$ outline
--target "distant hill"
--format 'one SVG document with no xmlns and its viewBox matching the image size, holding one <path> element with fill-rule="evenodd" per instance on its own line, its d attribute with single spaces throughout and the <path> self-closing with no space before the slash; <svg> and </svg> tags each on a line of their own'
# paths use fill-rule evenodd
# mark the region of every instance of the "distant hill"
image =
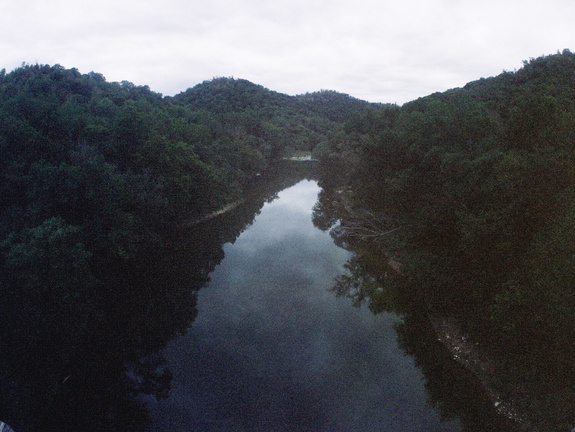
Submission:
<svg viewBox="0 0 575 432">
<path fill-rule="evenodd" d="M 376 108 L 383 107 L 383 104 L 372 103 L 358 99 L 347 94 L 341 93 L 331 90 L 323 90 L 315 92 L 299 95 L 295 97 L 299 105 L 314 112 L 325 116 L 333 121 L 340 122 L 346 121 L 351 113 L 365 110 L 367 108 Z"/>
<path fill-rule="evenodd" d="M 219 77 L 211 80 L 207 80 L 173 97 L 174 102 L 182 103 L 197 109 L 204 109 L 218 114 L 251 110 L 269 110 L 272 108 L 277 108 L 292 104 L 292 99 L 290 96 L 273 91 L 244 79 L 237 79 L 229 77 Z"/>
<path fill-rule="evenodd" d="M 270 153 L 277 155 L 289 155 L 295 152 L 311 152 L 321 143 L 325 143 L 329 134 L 335 131 L 355 114 L 368 110 L 376 110 L 385 105 L 371 103 L 334 91 L 326 90 L 294 96 L 276 92 L 246 80 L 227 77 L 220 77 L 205 81 L 169 99 L 176 104 L 195 111 L 208 112 L 221 118 L 227 123 L 227 127 L 233 129 L 236 138 L 247 139 L 253 144 L 257 142 L 260 147 L 271 146 Z"/>
<path fill-rule="evenodd" d="M 239 79 L 228 77 L 219 77 L 211 80 L 207 80 L 173 97 L 174 102 L 188 105 L 196 109 L 204 109 L 218 114 L 245 111 L 245 110 L 258 111 L 263 114 L 277 113 L 279 109 L 292 113 L 321 115 L 327 117 L 330 121 L 341 122 L 346 120 L 352 112 L 359 111 L 369 108 L 376 108 L 382 105 L 360 100 L 349 95 L 330 90 L 325 90 L 293 96 L 273 91 L 244 79 Z"/>
</svg>

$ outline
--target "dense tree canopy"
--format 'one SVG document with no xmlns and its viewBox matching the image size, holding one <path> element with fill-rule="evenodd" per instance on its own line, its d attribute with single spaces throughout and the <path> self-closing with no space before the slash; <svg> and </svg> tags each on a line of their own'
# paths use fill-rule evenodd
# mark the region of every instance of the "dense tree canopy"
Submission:
<svg viewBox="0 0 575 432">
<path fill-rule="evenodd" d="M 378 223 L 376 245 L 401 261 L 401 268 L 415 297 L 420 298 L 431 310 L 456 317 L 504 353 L 521 353 L 529 368 L 544 377 L 540 382 L 554 382 L 575 390 L 573 330 L 575 326 L 575 264 L 573 260 L 575 176 L 575 55 L 566 50 L 559 54 L 528 60 L 520 70 L 473 82 L 464 87 L 418 99 L 400 107 L 390 106 L 352 118 L 322 153 L 326 202 L 339 200 L 358 214 L 371 213 L 370 221 Z M 335 207 L 325 202 L 318 207 L 320 220 L 322 210 Z M 357 232 L 358 221 L 351 221 L 352 233 Z"/>
<path fill-rule="evenodd" d="M 132 396 L 140 392 L 163 396 L 169 384 L 169 374 L 152 354 L 175 333 L 186 328 L 195 315 L 195 291 L 204 284 L 220 253 L 221 243 L 206 253 L 207 240 L 197 233 L 187 233 L 191 243 L 177 250 L 184 226 L 245 197 L 258 175 L 268 173 L 282 158 L 300 150 L 308 153 L 338 127 L 338 122 L 316 107 L 324 102 L 304 103 L 295 97 L 276 93 L 243 80 L 221 77 L 201 84 L 174 97 L 166 97 L 129 82 L 111 83 L 98 73 L 85 74 L 56 65 L 25 65 L 13 71 L 0 73 L 0 311 L 3 321 L 0 351 L 4 353 L 17 349 L 20 357 L 28 357 L 29 370 L 51 370 L 41 378 L 31 373 L 9 374 L 20 367 L 17 358 L 4 355 L 0 361 L 0 382 L 20 381 L 13 394 L 6 388 L 0 406 L 13 406 L 21 413 L 10 413 L 25 431 L 34 428 L 22 420 L 31 417 L 41 430 L 76 430 L 79 418 L 68 419 L 73 423 L 48 425 L 50 413 L 36 403 L 41 399 L 91 405 L 96 416 L 112 416 L 118 421 L 117 430 L 131 430 L 127 422 L 143 417 Z M 87 397 L 76 401 L 63 390 L 71 386 L 81 390 L 82 384 L 108 393 L 108 401 Z M 99 378 L 93 371 L 107 368 L 110 374 Z M 37 397 L 20 396 L 38 386 Z M 353 109 L 367 107 L 369 103 L 359 103 Z M 119 330 L 103 337 L 110 327 Z M 117 413 L 106 412 L 114 403 Z M 126 382 L 116 389 L 118 378 Z M 76 364 L 82 358 L 94 361 Z"/>
<path fill-rule="evenodd" d="M 102 305 L 127 304 L 139 297 L 143 311 L 158 292 L 167 295 L 162 271 L 154 272 L 145 264 L 162 258 L 160 251 L 175 243 L 174 229 L 242 198 L 258 174 L 264 172 L 285 156 L 311 151 L 321 161 L 323 192 L 314 217 L 319 227 L 326 228 L 341 219 L 340 231 L 347 231 L 347 243 L 363 238 L 378 250 L 394 256 L 409 293 L 432 311 L 455 316 L 495 346 L 527 351 L 533 360 L 552 350 L 557 361 L 548 365 L 550 381 L 561 375 L 575 382 L 575 347 L 572 342 L 575 325 L 575 223 L 575 55 L 566 50 L 559 54 L 528 60 L 520 70 L 472 82 L 461 88 L 421 98 L 401 106 L 372 104 L 330 90 L 290 97 L 240 79 L 217 77 L 169 98 L 128 82 L 112 83 L 96 72 L 86 74 L 59 66 L 25 65 L 0 77 L 0 308 L 9 330 L 0 347 L 25 332 L 32 335 L 31 346 L 47 338 L 85 343 L 99 323 L 109 319 Z M 397 307 L 398 298 L 376 298 L 378 276 L 359 258 L 349 264 L 350 275 L 336 280 L 336 291 L 357 301 L 368 299 L 374 312 Z M 149 372 L 154 366 L 136 365 L 146 377 L 134 391 L 162 394 L 167 374 Z M 193 320 L 194 297 L 179 292 L 164 305 L 187 305 L 164 319 Z M 117 326 L 134 326 L 140 339 L 132 342 L 143 352 L 162 344 L 159 340 L 145 340 L 147 322 L 126 323 L 116 309 Z M 204 283 L 206 270 L 194 268 L 196 286 Z M 127 283 L 124 276 L 128 271 L 134 281 L 153 281 L 147 284 Z"/>
</svg>

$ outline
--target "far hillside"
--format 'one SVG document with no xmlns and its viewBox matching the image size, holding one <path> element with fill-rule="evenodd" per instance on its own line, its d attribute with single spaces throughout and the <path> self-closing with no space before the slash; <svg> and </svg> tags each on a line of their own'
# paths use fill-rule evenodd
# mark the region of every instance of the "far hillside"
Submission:
<svg viewBox="0 0 575 432">
<path fill-rule="evenodd" d="M 174 102 L 200 112 L 206 112 L 220 116 L 234 132 L 238 139 L 247 139 L 254 145 L 266 147 L 274 155 L 289 155 L 296 151 L 311 153 L 317 145 L 326 142 L 328 135 L 336 131 L 351 116 L 367 109 L 378 109 L 383 105 L 366 102 L 338 92 L 325 90 L 296 96 L 291 96 L 273 91 L 243 79 L 221 77 L 203 82 L 173 97 Z"/>
</svg>

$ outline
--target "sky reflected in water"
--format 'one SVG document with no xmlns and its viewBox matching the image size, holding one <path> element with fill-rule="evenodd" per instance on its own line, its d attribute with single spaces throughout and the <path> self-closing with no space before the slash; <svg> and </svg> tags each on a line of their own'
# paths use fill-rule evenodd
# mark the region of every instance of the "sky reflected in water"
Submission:
<svg viewBox="0 0 575 432">
<path fill-rule="evenodd" d="M 174 376 L 172 390 L 167 400 L 151 403 L 154 431 L 400 431 L 457 431 L 458 421 L 442 422 L 431 406 L 427 406 L 422 374 L 398 347 L 393 326 L 400 318 L 387 314 L 373 315 L 365 308 L 354 308 L 348 299 L 335 297 L 329 290 L 350 254 L 334 244 L 329 234 L 313 227 L 311 213 L 320 189 L 315 182 L 306 180 L 281 192 L 276 200 L 264 206 L 252 225 L 234 243 L 225 245 L 225 258 L 212 274 L 210 284 L 199 292 L 198 316 L 187 335 L 171 342 L 165 353 Z"/>
</svg>

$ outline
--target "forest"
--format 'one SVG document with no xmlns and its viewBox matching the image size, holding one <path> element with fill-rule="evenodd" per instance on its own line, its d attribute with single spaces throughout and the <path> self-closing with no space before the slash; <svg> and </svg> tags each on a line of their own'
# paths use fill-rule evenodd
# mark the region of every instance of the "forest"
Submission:
<svg viewBox="0 0 575 432">
<path fill-rule="evenodd" d="M 312 94 L 295 97 L 278 94 L 244 80 L 220 78 L 205 82 L 174 97 L 165 97 L 127 82 L 109 83 L 98 73 L 81 74 L 76 70 L 57 66 L 29 65 L 0 75 L 0 150 L 3 155 L 0 165 L 0 244 L 2 271 L 0 275 L 6 293 L 13 289 L 31 294 L 39 301 L 52 300 L 65 310 L 81 306 L 87 294 L 101 289 L 103 278 L 98 269 L 137 260 L 151 244 L 161 245 L 170 229 L 197 219 L 241 198 L 253 179 L 278 161 L 297 152 L 308 152 L 323 143 L 351 109 L 370 105 L 345 95 L 318 92 L 323 101 L 314 102 Z"/>
<path fill-rule="evenodd" d="M 157 307 L 157 295 L 167 295 L 165 321 L 174 321 L 168 333 L 177 333 L 194 318 L 194 296 L 172 288 L 162 273 L 149 266 L 176 243 L 180 227 L 243 198 L 256 179 L 290 155 L 312 154 L 319 160 L 321 195 L 314 216 L 316 225 L 328 229 L 341 220 L 335 236 L 353 250 L 376 250 L 375 261 L 392 263 L 391 268 L 370 275 L 385 284 L 402 287 L 400 291 L 431 314 L 455 318 L 479 341 L 510 364 L 520 355 L 537 386 L 562 384 L 559 398 L 575 401 L 575 260 L 575 54 L 567 51 L 529 60 L 519 69 L 399 105 L 369 103 L 329 90 L 297 96 L 283 95 L 242 79 L 213 78 L 170 98 L 129 82 L 108 82 L 101 74 L 45 65 L 25 65 L 11 72 L 0 71 L 0 301 L 3 326 L 0 350 L 10 350 L 18 339 L 22 357 L 37 361 L 39 345 L 74 346 L 91 353 L 99 346 L 96 329 L 111 321 L 123 326 L 121 305 L 143 298 L 142 309 Z M 152 360 L 137 365 L 137 359 L 158 348 L 169 335 L 149 340 L 149 323 L 131 323 L 137 336 L 128 342 L 130 354 L 120 356 L 133 374 L 129 391 L 161 395 L 170 374 Z M 340 278 L 338 290 L 379 312 L 398 302 L 356 280 Z M 205 262 L 190 256 L 190 280 L 172 282 L 196 290 L 204 283 L 215 261 Z M 44 362 L 58 361 L 52 382 L 66 381 L 66 363 L 74 363 L 77 354 L 62 350 Z M 24 366 L 0 362 L 0 381 L 18 383 L 6 373 Z M 23 401 L 15 408 L 9 394 L 0 397 L 15 412 L 30 410 Z M 142 283 L 126 282 L 126 272 Z M 357 275 L 366 270 L 356 261 Z"/>
<path fill-rule="evenodd" d="M 154 353 L 175 334 L 185 331 L 195 316 L 195 295 L 221 257 L 221 243 L 194 231 L 194 224 L 209 214 L 238 201 L 264 181 L 271 183 L 281 159 L 298 154 L 310 154 L 312 149 L 323 144 L 353 110 L 365 108 L 371 104 L 330 90 L 298 96 L 281 95 L 245 80 L 215 77 L 171 98 L 128 82 L 109 82 L 99 73 L 81 74 L 78 70 L 46 65 L 25 65 L 11 72 L 0 71 L 0 245 L 0 312 L 3 318 L 0 341 L 0 418 L 20 430 L 77 430 L 78 424 L 85 430 L 140 430 L 133 424 L 146 420 L 133 396 L 142 393 L 163 396 L 169 387 L 170 373 Z M 70 419 L 50 418 L 58 411 L 74 413 Z M 79 393 L 88 386 L 94 394 Z"/>
<path fill-rule="evenodd" d="M 390 268 L 376 271 L 381 283 L 390 289 L 381 293 L 365 282 L 365 274 L 374 264 L 354 262 L 352 276 L 338 282 L 335 291 L 359 302 L 367 301 L 376 311 L 397 308 L 397 290 L 416 300 L 432 315 L 456 319 L 481 347 L 487 347 L 504 369 L 507 388 L 530 398 L 525 411 L 560 409 L 547 415 L 553 425 L 542 423 L 537 430 L 558 430 L 557 423 L 566 427 L 573 419 L 568 417 L 575 400 L 575 346 L 573 342 L 575 323 L 575 186 L 575 54 L 568 51 L 525 61 L 522 69 L 471 82 L 466 86 L 414 100 L 400 107 L 391 105 L 357 114 L 336 134 L 321 156 L 324 192 L 315 216 L 320 226 L 327 228 L 334 220 L 343 220 L 338 237 L 359 251 L 372 248 Z"/>
</svg>

